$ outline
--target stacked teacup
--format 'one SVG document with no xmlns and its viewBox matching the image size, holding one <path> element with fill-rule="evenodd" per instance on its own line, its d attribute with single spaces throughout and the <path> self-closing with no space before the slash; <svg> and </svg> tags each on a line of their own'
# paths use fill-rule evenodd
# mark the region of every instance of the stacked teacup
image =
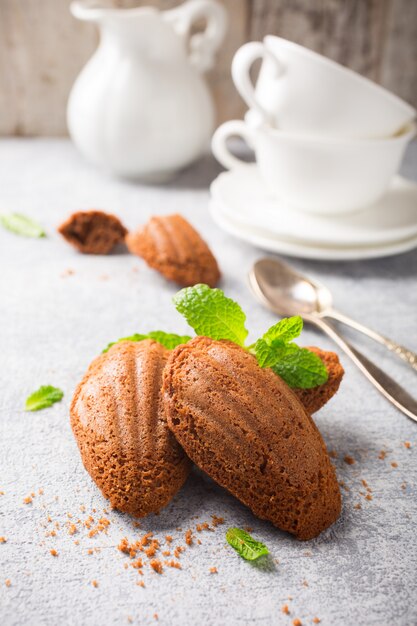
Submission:
<svg viewBox="0 0 417 626">
<path fill-rule="evenodd" d="M 366 210 L 384 196 L 400 166 L 406 146 L 415 134 L 414 120 L 416 112 L 411 106 L 392 93 L 349 69 L 297 44 L 275 36 L 267 36 L 264 41 L 245 44 L 235 55 L 232 66 L 232 75 L 236 88 L 249 107 L 244 121 L 238 120 L 226 122 L 218 128 L 213 137 L 212 144 L 214 155 L 227 170 L 242 171 L 251 166 L 230 152 L 227 141 L 232 136 L 241 137 L 255 152 L 257 171 L 268 194 L 296 211 L 331 216 Z M 251 82 L 250 73 L 253 64 L 260 58 L 262 63 L 256 86 Z"/>
</svg>

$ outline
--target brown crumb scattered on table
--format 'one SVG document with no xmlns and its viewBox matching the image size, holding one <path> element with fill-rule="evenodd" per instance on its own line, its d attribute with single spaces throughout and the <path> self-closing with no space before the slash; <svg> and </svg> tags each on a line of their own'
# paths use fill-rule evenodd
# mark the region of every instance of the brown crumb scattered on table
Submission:
<svg viewBox="0 0 417 626">
<path fill-rule="evenodd" d="M 153 616 L 155 620 L 158 620 L 159 618 L 158 614 L 156 612 Z"/>
<path fill-rule="evenodd" d="M 368 493 L 365 497 L 365 499 L 369 501 L 373 499 L 373 496 L 372 495 Z"/>
<path fill-rule="evenodd" d="M 173 537 L 169 535 L 167 535 L 166 534 L 165 539 L 167 543 L 171 543 L 173 541 Z"/>
<path fill-rule="evenodd" d="M 90 555 L 92 555 L 94 551 L 93 552 L 93 548 L 92 550 L 91 548 L 87 550 L 87 554 Z"/>
<path fill-rule="evenodd" d="M 338 453 L 334 450 L 330 450 L 328 453 L 330 458 L 336 459 L 337 457 L 338 459 Z"/>
<path fill-rule="evenodd" d="M 152 559 L 149 564 L 154 571 L 159 574 L 162 574 L 163 570 L 163 566 L 160 560 L 158 559 Z"/>
<path fill-rule="evenodd" d="M 361 503 L 357 503 L 354 505 L 354 509 L 358 510 L 362 508 Z"/>
<path fill-rule="evenodd" d="M 218 573 L 217 567 L 211 567 L 209 570 L 210 573 L 213 574 Z"/>
<path fill-rule="evenodd" d="M 97 588 L 99 586 L 99 582 L 98 584 L 97 580 L 92 580 L 92 582 L 91 583 L 93 587 Z"/>
<path fill-rule="evenodd" d="M 24 504 L 28 504 L 32 503 L 32 497 L 30 496 L 28 496 L 24 498 L 23 501 Z"/>
<path fill-rule="evenodd" d="M 249 526 L 244 526 L 244 530 L 249 533 L 251 533 L 253 531 L 253 527 Z"/>
<path fill-rule="evenodd" d="M 185 541 L 188 546 L 191 546 L 193 543 L 193 538 L 191 529 L 190 529 L 186 531 L 185 536 Z"/>
<path fill-rule="evenodd" d="M 6 587 L 10 587 L 11 585 L 11 581 L 10 579 L 6 579 L 5 582 Z"/>
<path fill-rule="evenodd" d="M 320 618 L 316 617 L 314 617 L 312 621 L 313 621 L 314 624 L 316 624 L 320 623 L 321 619 L 320 621 Z"/>
<path fill-rule="evenodd" d="M 292 621 L 293 626 L 302 626 L 302 623 L 300 619 L 296 618 Z"/>
<path fill-rule="evenodd" d="M 404 490 L 406 489 L 407 485 L 406 481 L 405 483 L 404 481 L 401 485 L 401 489 Z"/>
<path fill-rule="evenodd" d="M 382 449 L 379 454 L 378 457 L 378 459 L 383 460 L 386 458 L 387 454 L 387 452 L 386 451 Z"/>
<path fill-rule="evenodd" d="M 77 528 L 75 524 L 73 523 L 71 523 L 68 528 L 68 532 L 70 535 L 74 535 L 77 531 Z"/>
<path fill-rule="evenodd" d="M 0 544 L 3 544 L 7 542 L 7 538 L 3 536 L 0 536 Z"/>
<path fill-rule="evenodd" d="M 212 524 L 215 529 L 218 525 L 220 525 L 224 524 L 225 521 L 223 517 L 215 516 L 217 515 L 212 515 Z"/>
<path fill-rule="evenodd" d="M 4 491 L 0 491 L 0 496 L 1 496 L 5 495 L 5 492 Z"/>
<path fill-rule="evenodd" d="M 162 552 L 162 555 L 166 557 L 170 556 L 171 554 L 170 550 L 166 550 Z"/>
<path fill-rule="evenodd" d="M 136 583 L 136 584 L 141 587 L 143 587 L 141 588 L 145 587 L 145 584 L 143 580 L 141 580 Z"/>
<path fill-rule="evenodd" d="M 288 615 L 290 612 L 289 608 L 287 604 L 284 604 L 281 608 L 281 612 Z"/>
<path fill-rule="evenodd" d="M 53 549 L 51 549 L 50 552 L 51 555 L 55 557 L 59 556 L 58 555 L 58 554 L 57 550 Z"/>
<path fill-rule="evenodd" d="M 343 460 L 345 460 L 343 461 L 349 465 L 351 465 L 355 464 L 355 459 L 351 456 L 349 455 L 345 455 Z"/>
<path fill-rule="evenodd" d="M 407 441 L 403 442 L 404 447 L 408 449 L 412 448 L 411 447 L 411 442 Z"/>
<path fill-rule="evenodd" d="M 391 463 L 391 467 L 396 468 L 398 467 L 398 463 L 394 461 L 392 462 Z"/>
</svg>

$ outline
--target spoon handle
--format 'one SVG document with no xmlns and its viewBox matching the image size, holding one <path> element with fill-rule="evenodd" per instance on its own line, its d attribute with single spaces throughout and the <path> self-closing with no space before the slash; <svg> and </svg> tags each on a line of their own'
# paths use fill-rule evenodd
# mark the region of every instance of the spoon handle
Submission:
<svg viewBox="0 0 417 626">
<path fill-rule="evenodd" d="M 332 325 L 320 318 L 315 316 L 305 316 L 306 321 L 313 323 L 326 333 L 351 359 L 373 385 L 395 406 L 406 415 L 417 422 L 417 401 L 387 374 L 378 367 L 347 342 Z"/>
<path fill-rule="evenodd" d="M 395 354 L 408 364 L 417 372 L 417 354 L 373 330 L 346 316 L 338 311 L 333 309 L 325 312 L 325 317 L 329 317 L 345 324 L 373 339 L 387 348 L 387 349 Z"/>
</svg>

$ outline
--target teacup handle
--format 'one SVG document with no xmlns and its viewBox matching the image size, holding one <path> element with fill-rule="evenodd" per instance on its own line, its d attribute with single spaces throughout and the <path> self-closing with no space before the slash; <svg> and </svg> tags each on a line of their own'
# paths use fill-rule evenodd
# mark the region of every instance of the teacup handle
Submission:
<svg viewBox="0 0 417 626">
<path fill-rule="evenodd" d="M 231 153 L 226 143 L 231 137 L 236 136 L 241 138 L 251 146 L 254 139 L 254 133 L 242 120 L 232 120 L 224 123 L 216 130 L 212 138 L 212 150 L 215 157 L 225 168 L 229 170 L 252 168 L 252 164 L 242 160 Z"/>
<path fill-rule="evenodd" d="M 173 22 L 178 33 L 189 39 L 188 43 L 189 47 L 189 56 L 190 62 L 203 72 L 212 68 L 215 61 L 215 54 L 223 41 L 225 36 L 228 24 L 227 13 L 224 7 L 220 3 L 215 0 L 189 0 L 177 8 L 165 12 L 164 14 L 167 19 Z M 191 35 L 192 27 L 200 20 L 205 20 L 206 26 L 204 31 Z"/>
<path fill-rule="evenodd" d="M 252 82 L 250 74 L 251 68 L 256 60 L 268 58 L 273 63 L 276 72 L 275 77 L 278 78 L 283 74 L 284 68 L 272 53 L 267 50 L 264 43 L 260 42 L 249 42 L 241 47 L 236 53 L 232 62 L 232 77 L 235 85 L 239 93 L 248 106 L 258 112 L 264 122 L 272 123 L 271 116 L 262 106 L 257 99 L 255 88 Z"/>
</svg>

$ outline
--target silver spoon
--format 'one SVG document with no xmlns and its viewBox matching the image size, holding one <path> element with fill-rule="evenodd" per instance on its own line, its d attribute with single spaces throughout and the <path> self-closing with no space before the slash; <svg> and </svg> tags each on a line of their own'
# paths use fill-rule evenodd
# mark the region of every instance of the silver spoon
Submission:
<svg viewBox="0 0 417 626">
<path fill-rule="evenodd" d="M 265 305 L 276 313 L 283 315 L 301 315 L 304 320 L 317 326 L 333 339 L 337 344 L 351 359 L 370 381 L 388 400 L 409 417 L 417 422 L 417 401 L 413 398 L 396 382 L 346 341 L 331 324 L 324 320 L 326 316 L 338 319 L 336 311 L 334 316 L 331 306 L 331 296 L 328 290 L 296 272 L 280 261 L 272 259 L 263 259 L 256 262 L 249 274 L 249 283 L 256 297 Z"/>
</svg>

